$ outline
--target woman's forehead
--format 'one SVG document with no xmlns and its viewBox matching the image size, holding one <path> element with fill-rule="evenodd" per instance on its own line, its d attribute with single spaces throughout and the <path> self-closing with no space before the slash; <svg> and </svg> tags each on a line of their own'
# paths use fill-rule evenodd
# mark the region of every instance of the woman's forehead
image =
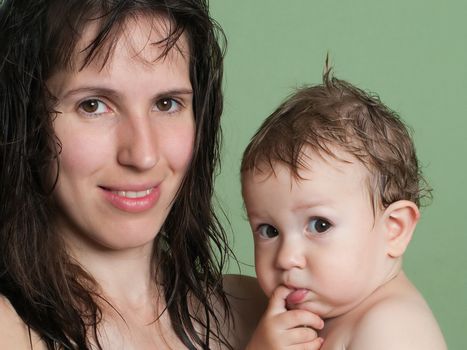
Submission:
<svg viewBox="0 0 467 350">
<path fill-rule="evenodd" d="M 84 28 L 70 58 L 68 68 L 74 71 L 78 71 L 89 65 L 95 65 L 103 69 L 111 61 L 115 51 L 126 52 L 128 56 L 136 60 L 141 61 L 149 65 L 161 59 L 172 59 L 174 55 L 181 55 L 188 60 L 189 56 L 189 49 L 185 33 L 178 34 L 174 32 L 173 23 L 165 16 L 161 14 L 156 15 L 139 14 L 128 16 L 121 23 L 117 23 L 102 37 L 102 23 L 98 20 L 90 21 Z"/>
</svg>

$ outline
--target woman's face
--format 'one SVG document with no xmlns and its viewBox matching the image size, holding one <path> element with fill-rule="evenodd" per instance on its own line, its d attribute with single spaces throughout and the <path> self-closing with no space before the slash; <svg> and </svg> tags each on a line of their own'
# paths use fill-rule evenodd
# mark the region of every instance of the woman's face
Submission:
<svg viewBox="0 0 467 350">
<path fill-rule="evenodd" d="M 59 178 L 54 194 L 58 209 L 54 223 L 72 249 L 120 250 L 145 246 L 149 247 L 166 219 L 192 156 L 195 126 L 192 105 L 192 88 L 189 76 L 188 47 L 183 35 L 167 56 L 157 60 L 163 49 L 157 42 L 164 38 L 168 28 L 167 21 L 146 17 L 140 17 L 128 21 L 111 57 L 102 69 L 102 61 L 98 58 L 81 70 L 56 72 L 48 81 L 48 86 L 54 96 L 58 97 L 57 115 L 54 121 L 54 130 L 63 147 L 59 159 Z M 94 28 L 89 25 L 78 45 L 78 52 L 89 44 L 95 34 Z M 84 54 L 77 53 L 75 66 L 80 67 Z"/>
</svg>

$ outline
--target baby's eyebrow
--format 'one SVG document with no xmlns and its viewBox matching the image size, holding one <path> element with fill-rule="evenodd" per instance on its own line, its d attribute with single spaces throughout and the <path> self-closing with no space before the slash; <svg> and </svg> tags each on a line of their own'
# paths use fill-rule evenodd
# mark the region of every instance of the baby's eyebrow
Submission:
<svg viewBox="0 0 467 350">
<path fill-rule="evenodd" d="M 260 215 L 258 212 L 254 211 L 246 211 L 248 221 L 249 220 L 263 220 L 261 219 L 265 216 L 264 215 Z"/>
<path fill-rule="evenodd" d="M 309 209 L 316 207 L 328 205 L 332 202 L 325 200 L 311 200 L 306 202 L 301 202 L 293 206 L 292 209 L 294 211 L 301 211 Z"/>
</svg>

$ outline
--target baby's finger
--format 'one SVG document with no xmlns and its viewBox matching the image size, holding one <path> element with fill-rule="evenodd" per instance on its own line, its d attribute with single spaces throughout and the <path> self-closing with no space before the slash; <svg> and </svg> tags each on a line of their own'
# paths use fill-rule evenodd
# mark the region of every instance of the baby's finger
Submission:
<svg viewBox="0 0 467 350">
<path fill-rule="evenodd" d="M 318 336 L 317 332 L 314 329 L 306 327 L 299 327 L 288 330 L 286 334 L 287 339 L 287 343 L 290 345 L 297 345 L 302 344 L 309 343 L 315 340 Z"/>
<path fill-rule="evenodd" d="M 317 338 L 312 341 L 307 343 L 293 345 L 286 348 L 289 350 L 319 350 L 321 347 L 324 341 L 322 338 Z"/>
<path fill-rule="evenodd" d="M 290 294 L 291 290 L 284 286 L 280 285 L 275 289 L 270 298 L 268 307 L 268 311 L 272 314 L 278 314 L 287 311 L 286 306 L 286 299 L 289 294 Z"/>
<path fill-rule="evenodd" d="M 309 311 L 303 310 L 290 310 L 281 316 L 282 320 L 282 324 L 285 329 L 290 329 L 298 327 L 305 326 L 320 330 L 324 327 L 324 321 L 317 315 Z"/>
</svg>

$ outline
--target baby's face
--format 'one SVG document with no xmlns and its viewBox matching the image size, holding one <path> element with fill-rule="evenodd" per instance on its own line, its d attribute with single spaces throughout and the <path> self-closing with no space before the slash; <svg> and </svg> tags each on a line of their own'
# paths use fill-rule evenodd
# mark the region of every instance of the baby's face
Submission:
<svg viewBox="0 0 467 350">
<path fill-rule="evenodd" d="M 353 308 L 380 285 L 388 273 L 387 248 L 382 226 L 381 213 L 378 209 L 374 214 L 368 190 L 368 171 L 364 165 L 349 155 L 338 154 L 349 162 L 339 161 L 327 156 L 323 157 L 307 152 L 309 168 L 298 172 L 303 179 L 296 180 L 287 167 L 276 163 L 273 173 L 248 173 L 243 180 L 243 191 L 246 209 L 254 236 L 256 271 L 260 285 L 268 296 L 281 284 L 293 290 L 285 302 L 288 308 L 301 308 L 310 310 L 325 318 L 339 315 Z"/>
</svg>

